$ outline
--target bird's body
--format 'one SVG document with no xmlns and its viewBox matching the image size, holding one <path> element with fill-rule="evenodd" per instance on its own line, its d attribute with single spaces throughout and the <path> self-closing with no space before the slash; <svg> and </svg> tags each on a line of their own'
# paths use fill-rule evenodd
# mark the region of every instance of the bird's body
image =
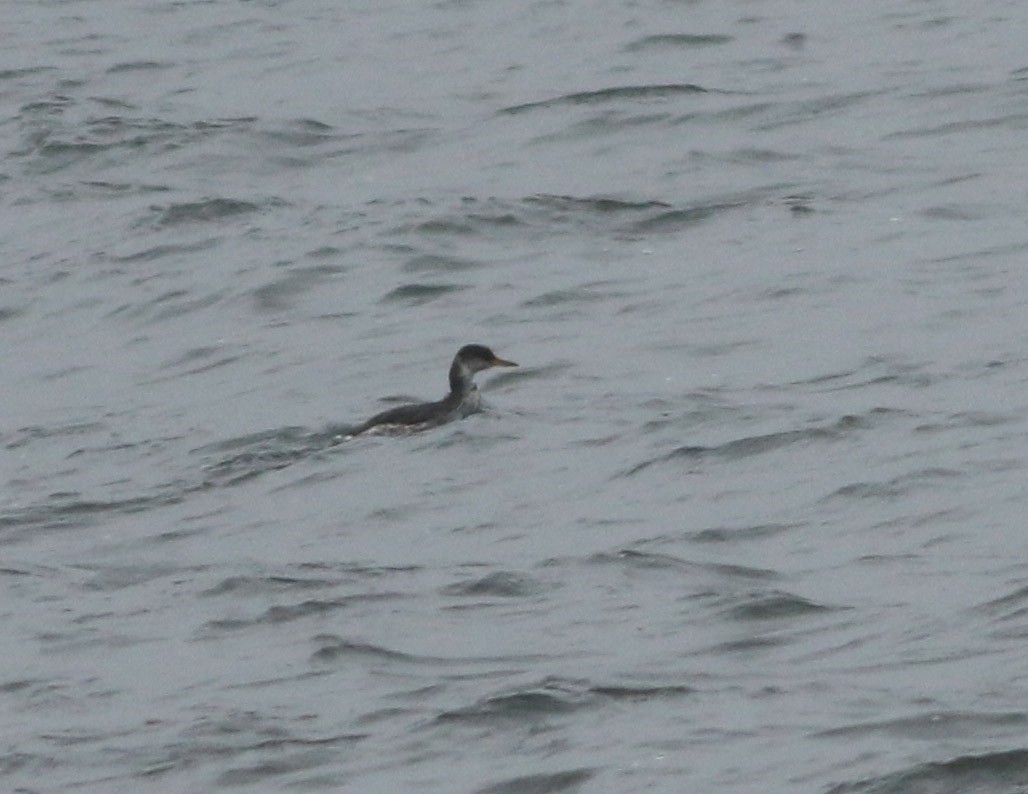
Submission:
<svg viewBox="0 0 1028 794">
<path fill-rule="evenodd" d="M 463 418 L 481 409 L 481 398 L 473 379 L 475 373 L 494 366 L 515 367 L 516 363 L 498 358 L 489 348 L 481 345 L 466 345 L 459 350 L 452 362 L 449 374 L 450 392 L 439 401 L 398 406 L 375 415 L 353 431 L 352 435 L 371 433 L 378 434 L 406 434 L 434 427 Z"/>
</svg>

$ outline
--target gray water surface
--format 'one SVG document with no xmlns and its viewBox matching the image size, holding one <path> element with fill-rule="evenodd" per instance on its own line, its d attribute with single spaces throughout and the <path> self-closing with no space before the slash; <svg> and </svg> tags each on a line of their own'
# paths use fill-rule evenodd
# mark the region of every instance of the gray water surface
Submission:
<svg viewBox="0 0 1028 794">
<path fill-rule="evenodd" d="M 1028 788 L 1028 498 L 1028 278 L 1028 20 L 1018 2 L 862 2 L 441 3 L 10 1 L 0 24 L 0 320 L 3 409 L 0 430 L 0 790 L 14 792 L 324 791 L 513 794 L 552 792 L 1013 792 Z M 411 438 L 345 438 L 348 427 L 402 398 L 439 399 L 452 354 L 466 342 L 486 343 L 521 368 L 480 376 L 487 412 Z"/>
</svg>

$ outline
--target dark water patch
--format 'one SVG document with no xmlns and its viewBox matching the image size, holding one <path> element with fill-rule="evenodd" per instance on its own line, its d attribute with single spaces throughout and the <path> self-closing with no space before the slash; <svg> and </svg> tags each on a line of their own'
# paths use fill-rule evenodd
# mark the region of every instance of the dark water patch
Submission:
<svg viewBox="0 0 1028 794">
<path fill-rule="evenodd" d="M 315 578 L 278 575 L 266 576 L 235 576 L 227 577 L 215 585 L 201 592 L 200 596 L 224 596 L 228 595 L 248 598 L 256 595 L 317 589 L 323 589 L 338 586 L 341 580 L 335 578 Z"/>
<path fill-rule="evenodd" d="M 78 183 L 83 187 L 88 189 L 98 196 L 143 195 L 154 193 L 168 192 L 172 190 L 171 186 L 143 183 L 134 183 L 112 182 L 101 180 L 83 180 Z M 75 197 L 82 197 L 82 190 Z"/>
<path fill-rule="evenodd" d="M 603 216 L 607 216 L 655 211 L 660 212 L 671 209 L 673 205 L 659 200 L 632 200 L 603 196 L 581 197 L 566 195 L 536 194 L 525 199 L 525 204 L 542 206 L 550 213 L 554 213 L 554 219 L 559 218 L 561 213 L 576 216 L 583 213 L 593 213 Z"/>
<path fill-rule="evenodd" d="M 183 730 L 180 738 L 164 746 L 150 745 L 137 751 L 135 776 L 152 783 L 168 773 L 177 770 L 195 770 L 204 763 L 215 762 L 224 770 L 215 778 L 220 785 L 244 788 L 277 775 L 310 769 L 330 763 L 338 763 L 341 752 L 367 738 L 366 734 L 347 733 L 324 736 L 298 734 L 293 727 L 294 721 L 287 723 L 280 718 L 270 717 L 256 710 L 230 710 L 217 716 L 203 716 Z M 230 761 L 239 758 L 237 767 L 227 766 Z"/>
<path fill-rule="evenodd" d="M 886 141 L 891 140 L 916 139 L 954 136 L 961 133 L 972 133 L 999 128 L 1008 128 L 1012 131 L 1023 131 L 1028 124 L 1028 113 L 1014 113 L 987 118 L 952 122 L 936 125 L 923 126 L 891 133 L 883 136 L 882 140 Z"/>
<path fill-rule="evenodd" d="M 122 500 L 88 500 L 76 499 L 74 495 L 62 494 L 55 495 L 48 503 L 0 512 L 0 544 L 21 542 L 43 530 L 66 530 L 94 524 L 105 516 L 134 514 L 182 502 L 189 491 L 172 489 L 168 491 L 148 496 L 140 496 Z"/>
<path fill-rule="evenodd" d="M 196 122 L 191 125 L 191 129 L 206 132 L 213 132 L 229 130 L 244 130 L 249 129 L 258 121 L 258 117 L 252 116 L 243 116 L 239 117 L 230 117 L 206 120 Z"/>
<path fill-rule="evenodd" d="M 36 679 L 17 679 L 0 683 L 0 694 L 8 694 L 21 692 L 35 686 L 40 685 L 43 681 Z"/>
<path fill-rule="evenodd" d="M 903 474 L 888 480 L 855 482 L 842 487 L 830 494 L 825 499 L 845 498 L 866 499 L 877 499 L 891 501 L 898 499 L 923 488 L 939 488 L 946 487 L 949 481 L 966 476 L 964 472 L 957 470 L 940 467 L 931 467 Z"/>
<path fill-rule="evenodd" d="M 30 771 L 34 774 L 52 774 L 52 770 L 57 766 L 57 757 L 12 750 L 4 753 L 0 758 L 0 776 L 12 774 L 18 772 Z M 32 794 L 32 789 L 24 788 L 16 794 Z"/>
<path fill-rule="evenodd" d="M 105 109 L 115 109 L 121 111 L 138 110 L 138 106 L 124 100 L 110 97 L 93 97 L 91 100 Z"/>
<path fill-rule="evenodd" d="M 533 110 L 570 105 L 601 104 L 611 102 L 667 99 L 678 96 L 686 95 L 707 94 L 708 90 L 698 85 L 685 83 L 655 85 L 621 86 L 567 94 L 543 100 L 511 106 L 501 109 L 500 113 L 515 114 Z"/>
<path fill-rule="evenodd" d="M 169 256 L 186 258 L 192 254 L 213 248 L 219 243 L 219 239 L 211 237 L 187 243 L 173 244 L 162 244 L 150 247 L 134 253 L 118 256 L 110 256 L 111 261 L 120 263 L 147 262 L 158 260 Z M 129 304 L 113 311 L 111 316 L 131 308 Z"/>
<path fill-rule="evenodd" d="M 674 699 L 695 694 L 697 690 L 692 687 L 681 685 L 645 686 L 613 685 L 595 685 L 588 688 L 589 692 L 599 696 L 617 701 L 641 701 Z"/>
<path fill-rule="evenodd" d="M 605 552 L 593 555 L 588 558 L 589 563 L 607 565 L 614 564 L 629 570 L 670 570 L 688 574 L 714 574 L 720 577 L 749 580 L 765 580 L 778 578 L 779 574 L 771 570 L 731 564 L 711 563 L 697 563 L 667 554 L 640 551 L 629 549 L 623 549 L 615 552 Z"/>
<path fill-rule="evenodd" d="M 548 308 L 566 304 L 589 303 L 607 300 L 612 295 L 598 292 L 585 286 L 575 289 L 568 289 L 552 290 L 528 299 L 520 304 L 522 308 Z"/>
<path fill-rule="evenodd" d="M 785 35 L 779 40 L 780 43 L 795 50 L 800 50 L 805 46 L 808 38 L 806 34 L 797 32 L 793 32 Z"/>
<path fill-rule="evenodd" d="M 464 222 L 456 218 L 437 218 L 418 223 L 415 227 L 415 231 L 430 235 L 441 235 L 470 236 L 476 233 L 475 224 Z"/>
<path fill-rule="evenodd" d="M 472 260 L 455 256 L 428 254 L 421 254 L 412 257 L 405 262 L 403 268 L 406 272 L 417 273 L 442 273 L 468 270 L 478 268 L 481 264 Z"/>
<path fill-rule="evenodd" d="M 34 172 L 49 173 L 84 163 L 99 154 L 109 154 L 112 158 L 143 154 L 159 154 L 170 148 L 183 145 L 197 134 L 189 127 L 155 118 L 141 118 L 124 115 L 110 115 L 94 116 L 74 125 L 62 126 L 62 113 L 72 101 L 65 97 L 55 97 L 48 101 L 34 103 L 22 109 L 23 118 L 31 124 L 24 144 L 15 154 L 20 157 L 30 158 L 29 163 Z M 108 114 L 112 108 L 119 111 L 134 110 L 132 106 L 119 100 L 98 98 L 91 100 Z"/>
<path fill-rule="evenodd" d="M 975 607 L 976 611 L 983 613 L 998 621 L 1021 620 L 1028 615 L 1028 585 L 1024 585 L 1003 596 L 989 601 Z"/>
<path fill-rule="evenodd" d="M 204 566 L 187 567 L 155 564 L 150 565 L 140 564 L 131 565 L 121 564 L 79 564 L 68 566 L 71 568 L 91 572 L 93 577 L 82 584 L 83 589 L 103 592 L 118 591 L 174 576 L 202 571 Z"/>
<path fill-rule="evenodd" d="M 735 40 L 732 36 L 721 34 L 681 34 L 661 34 L 646 36 L 629 43 L 623 49 L 627 52 L 634 52 L 658 49 L 672 49 L 714 46 L 727 44 Z"/>
<path fill-rule="evenodd" d="M 38 441 L 54 438 L 60 438 L 84 436 L 92 435 L 96 433 L 108 432 L 109 428 L 106 424 L 97 422 L 75 422 L 70 424 L 45 426 L 39 425 L 27 426 L 1 437 L 5 448 L 13 450 L 23 447 Z"/>
<path fill-rule="evenodd" d="M 513 232 L 520 235 L 525 224 L 524 213 L 514 204 L 496 199 L 480 200 L 466 196 L 461 202 L 460 207 L 439 217 L 417 222 L 412 228 L 416 231 L 434 236 L 443 234 L 456 236 L 483 235 L 490 236 L 498 232 Z"/>
<path fill-rule="evenodd" d="M 916 433 L 931 434 L 961 428 L 986 428 L 1019 423 L 1024 420 L 1021 416 L 983 411 L 966 411 L 950 414 L 937 421 L 919 424 L 912 429 Z"/>
<path fill-rule="evenodd" d="M 410 305 L 420 305 L 437 299 L 443 296 L 467 289 L 467 285 L 451 284 L 407 284 L 393 289 L 380 300 L 381 303 L 404 303 Z"/>
<path fill-rule="evenodd" d="M 442 663 L 446 660 L 431 657 L 417 656 L 376 645 L 352 641 L 333 635 L 319 635 L 313 639 L 320 647 L 311 654 L 311 661 L 322 663 L 340 663 L 360 659 L 367 659 L 418 664 L 430 663 L 435 664 Z"/>
<path fill-rule="evenodd" d="M 476 789 L 474 794 L 556 794 L 560 792 L 575 791 L 595 776 L 596 770 L 585 768 L 577 768 L 555 772 L 535 774 L 515 777 Z"/>
<path fill-rule="evenodd" d="M 918 215 L 931 220 L 954 221 L 982 221 L 994 215 L 994 208 L 983 205 L 965 205 L 947 204 L 927 207 L 918 211 Z"/>
<path fill-rule="evenodd" d="M 348 596 L 332 599 L 308 599 L 295 604 L 271 606 L 259 615 L 251 618 L 233 618 L 213 620 L 206 623 L 202 633 L 208 637 L 264 625 L 277 625 L 311 617 L 321 617 L 357 604 L 374 601 L 395 599 L 402 597 L 395 594 L 371 594 L 356 596 Z"/>
<path fill-rule="evenodd" d="M 742 542 L 771 537 L 801 526 L 797 524 L 785 524 L 771 523 L 737 527 L 722 527 L 708 528 L 691 533 L 687 536 L 689 540 L 702 543 L 725 543 Z"/>
<path fill-rule="evenodd" d="M 391 577 L 397 574 L 412 574 L 423 570 L 422 566 L 414 565 L 394 566 L 382 565 L 372 565 L 360 563 L 340 563 L 304 562 L 296 565 L 297 569 L 304 571 L 329 572 L 347 577 L 347 581 L 355 581 L 368 578 L 375 579 L 386 577 Z"/>
<path fill-rule="evenodd" d="M 43 66 L 35 66 L 30 67 L 7 69 L 0 69 L 0 80 L 14 80 L 37 74 L 50 73 L 58 71 L 57 67 Z"/>
<path fill-rule="evenodd" d="M 56 93 L 45 99 L 36 100 L 25 104 L 20 108 L 21 114 L 25 116 L 47 118 L 57 117 L 74 104 L 74 100 L 68 95 Z"/>
<path fill-rule="evenodd" d="M 337 259 L 341 257 L 343 253 L 343 249 L 335 246 L 328 245 L 324 245 L 307 252 L 305 256 L 311 259 L 323 259 L 330 258 Z M 343 269 L 340 266 L 340 271 Z"/>
<path fill-rule="evenodd" d="M 801 216 L 813 214 L 818 211 L 812 205 L 812 199 L 808 197 L 798 196 L 794 197 L 790 196 L 783 199 L 783 203 L 788 207 L 790 213 L 794 216 Z"/>
<path fill-rule="evenodd" d="M 283 275 L 278 276 L 267 284 L 252 290 L 251 294 L 259 311 L 272 312 L 282 311 L 293 307 L 298 297 L 317 289 L 326 281 L 342 272 L 342 267 L 331 265 L 318 265 L 320 266 L 297 267 L 291 268 Z"/>
<path fill-rule="evenodd" d="M 975 792 L 979 794 L 1006 794 L 1028 790 L 1028 750 L 1019 748 L 1005 751 L 959 756 L 946 761 L 922 763 L 888 774 L 833 786 L 825 794 L 951 794 L 955 792 Z"/>
<path fill-rule="evenodd" d="M 318 616 L 349 607 L 354 603 L 381 599 L 387 597 L 379 594 L 372 596 L 358 596 L 324 600 L 314 599 L 309 599 L 297 604 L 287 605 L 278 605 L 270 607 L 260 616 L 254 620 L 254 624 L 278 624 L 308 617 L 313 615 Z"/>
<path fill-rule="evenodd" d="M 821 605 L 797 595 L 783 591 L 773 590 L 734 595 L 731 600 L 736 601 L 723 612 L 729 619 L 748 621 L 762 621 L 795 618 L 831 611 L 835 608 Z"/>
<path fill-rule="evenodd" d="M 171 64 L 167 64 L 154 61 L 143 61 L 131 61 L 119 63 L 112 66 L 107 69 L 107 74 L 116 74 L 126 72 L 131 72 L 148 71 L 171 68 Z"/>
<path fill-rule="evenodd" d="M 782 647 L 789 644 L 790 640 L 785 636 L 762 635 L 754 635 L 719 643 L 712 647 L 709 652 L 715 656 L 723 653 L 748 655 L 754 653 Z"/>
<path fill-rule="evenodd" d="M 800 159 L 800 155 L 792 153 L 760 148 L 744 147 L 731 150 L 725 153 L 718 153 L 715 158 L 722 162 L 746 164 L 755 164 L 789 162 Z M 810 201 L 810 197 L 787 196 L 780 199 L 783 203 L 795 205 L 803 200 Z"/>
<path fill-rule="evenodd" d="M 115 144 L 103 144 L 95 142 L 71 142 L 49 141 L 39 144 L 32 153 L 36 156 L 32 166 L 33 171 L 41 175 L 46 175 L 81 163 L 115 146 Z M 15 155 L 26 155 L 30 152 L 16 152 Z"/>
<path fill-rule="evenodd" d="M 681 685 L 659 685 L 655 686 L 608 684 L 595 684 L 588 682 L 549 677 L 538 683 L 483 698 L 470 705 L 443 712 L 434 719 L 438 722 L 453 722 L 473 724 L 502 725 L 513 722 L 535 724 L 583 710 L 600 708 L 607 701 L 622 702 L 665 701 L 693 695 L 694 689 Z"/>
<path fill-rule="evenodd" d="M 195 527 L 191 528 L 178 528 L 161 532 L 146 541 L 149 542 L 170 543 L 188 540 L 208 533 L 209 529 L 205 527 Z M 206 515 L 203 517 L 208 517 L 219 514 L 224 515 L 230 512 L 224 508 Z"/>
<path fill-rule="evenodd" d="M 539 684 L 518 689 L 482 699 L 471 705 L 443 712 L 434 719 L 440 722 L 450 722 L 500 724 L 511 721 L 520 722 L 526 721 L 533 722 L 556 716 L 569 714 L 587 706 L 590 700 L 586 692 L 576 685 L 569 685 L 558 679 L 547 679 Z"/>
<path fill-rule="evenodd" d="M 479 236 L 489 239 L 502 235 L 523 240 L 526 233 L 549 236 L 566 234 L 569 229 L 618 238 L 666 230 L 671 231 L 715 217 L 721 213 L 773 199 L 783 186 L 777 185 L 719 198 L 706 203 L 683 207 L 655 198 L 636 199 L 604 195 L 582 196 L 551 194 L 535 194 L 516 200 L 464 198 L 459 207 L 438 212 L 434 217 L 398 227 L 397 234 L 415 233 L 464 237 Z M 418 256 L 410 270 L 429 272 L 465 267 L 465 262 L 426 260 Z M 422 208 L 420 215 L 429 214 Z"/>
<path fill-rule="evenodd" d="M 546 146 L 566 142 L 582 142 L 591 138 L 604 138 L 609 140 L 621 133 L 630 134 L 638 128 L 648 126 L 662 129 L 683 123 L 680 116 L 677 120 L 671 112 L 664 110 L 657 112 L 628 112 L 605 109 L 596 111 L 578 121 L 538 135 L 530 142 L 535 146 Z M 689 114 L 690 118 L 696 114 Z"/>
<path fill-rule="evenodd" d="M 360 137 L 355 135 L 342 135 L 331 125 L 315 119 L 301 118 L 288 122 L 285 126 L 275 129 L 262 130 L 261 135 L 270 141 L 292 147 L 305 147 L 321 145 L 327 142 L 348 139 L 356 139 Z"/>
<path fill-rule="evenodd" d="M 676 232 L 698 224 L 712 218 L 730 211 L 736 210 L 747 205 L 748 201 L 738 200 L 739 201 L 717 202 L 697 205 L 690 207 L 665 211 L 643 220 L 638 221 L 630 226 L 629 231 L 636 233 Z"/>
<path fill-rule="evenodd" d="M 11 307 L 0 307 L 0 322 L 2 322 L 10 320 L 20 316 L 24 313 L 23 310 Z"/>
<path fill-rule="evenodd" d="M 253 202 L 219 197 L 190 202 L 175 203 L 164 207 L 154 206 L 149 209 L 155 215 L 154 222 L 157 226 L 167 227 L 193 223 L 202 223 L 215 222 L 230 218 L 257 213 L 262 208 Z"/>
<path fill-rule="evenodd" d="M 523 574 L 509 571 L 497 571 L 488 574 L 483 577 L 449 585 L 442 588 L 441 593 L 448 596 L 467 597 L 484 597 L 517 598 L 535 595 L 547 589 L 541 582 Z"/>
</svg>

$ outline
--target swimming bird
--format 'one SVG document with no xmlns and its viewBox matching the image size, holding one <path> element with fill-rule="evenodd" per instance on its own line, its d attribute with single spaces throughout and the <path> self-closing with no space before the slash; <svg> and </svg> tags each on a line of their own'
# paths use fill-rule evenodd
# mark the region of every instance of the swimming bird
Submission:
<svg viewBox="0 0 1028 794">
<path fill-rule="evenodd" d="M 439 401 L 398 406 L 375 415 L 351 432 L 354 436 L 370 432 L 381 434 L 405 434 L 430 428 L 463 418 L 480 410 L 481 398 L 472 378 L 476 373 L 495 366 L 516 367 L 516 363 L 497 357 L 490 348 L 477 344 L 470 344 L 462 347 L 454 357 L 449 372 L 449 393 Z"/>
</svg>

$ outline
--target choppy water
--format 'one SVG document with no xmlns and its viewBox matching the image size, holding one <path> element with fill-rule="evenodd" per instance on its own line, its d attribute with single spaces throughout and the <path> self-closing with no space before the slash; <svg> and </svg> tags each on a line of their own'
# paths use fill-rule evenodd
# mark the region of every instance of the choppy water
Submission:
<svg viewBox="0 0 1028 794">
<path fill-rule="evenodd" d="M 1015 792 L 1028 787 L 1028 533 L 1026 529 L 1028 331 L 1028 23 L 1019 2 L 769 2 L 515 3 L 9 1 L 0 24 L 0 320 L 4 408 L 0 422 L 0 789 L 13 792 L 394 791 L 536 794 L 542 792 Z M 449 359 L 463 342 L 483 342 L 523 367 L 481 380 L 490 411 L 417 437 L 339 440 L 348 426 L 387 406 L 381 396 L 441 397 Z"/>
</svg>

